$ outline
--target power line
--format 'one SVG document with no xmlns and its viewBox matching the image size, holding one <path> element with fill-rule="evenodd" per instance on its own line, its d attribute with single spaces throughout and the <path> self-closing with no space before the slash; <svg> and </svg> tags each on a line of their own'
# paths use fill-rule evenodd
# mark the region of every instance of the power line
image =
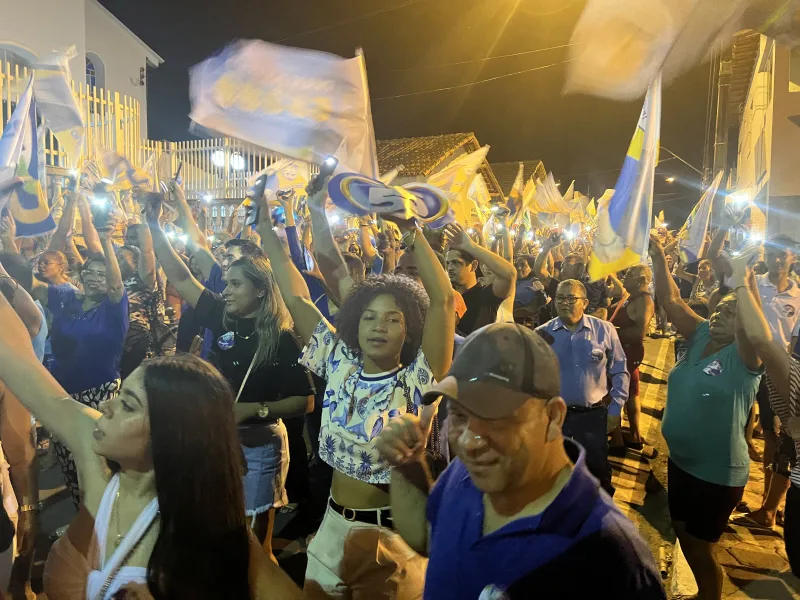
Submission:
<svg viewBox="0 0 800 600">
<path fill-rule="evenodd" d="M 409 0 L 402 4 L 392 7 L 386 7 L 369 13 L 363 14 L 347 19 L 313 29 L 291 35 L 275 41 L 274 43 L 282 43 L 293 38 L 305 36 L 352 23 L 388 12 L 401 9 L 428 0 Z"/>
<path fill-rule="evenodd" d="M 402 72 L 449 67 L 488 61 L 493 60 L 515 57 L 537 53 L 558 49 L 566 48 L 584 44 L 588 42 L 577 42 L 575 43 L 565 44 L 544 48 L 496 56 L 436 65 L 426 65 L 420 66 L 389 70 L 385 72 Z"/>
<path fill-rule="evenodd" d="M 480 84 L 495 81 L 500 79 L 541 70 L 570 63 L 573 59 L 568 60 L 541 66 L 485 79 L 469 83 L 434 89 L 382 97 L 376 98 L 372 98 L 372 102 L 380 100 L 394 99 L 439 92 L 447 91 L 469 87 Z"/>
</svg>

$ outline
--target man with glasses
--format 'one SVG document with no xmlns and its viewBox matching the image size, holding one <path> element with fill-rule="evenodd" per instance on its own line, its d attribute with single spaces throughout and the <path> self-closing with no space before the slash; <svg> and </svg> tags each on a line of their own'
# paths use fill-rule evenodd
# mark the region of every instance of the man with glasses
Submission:
<svg viewBox="0 0 800 600">
<path fill-rule="evenodd" d="M 561 236 L 556 233 L 544 241 L 542 250 L 536 259 L 533 270 L 534 274 L 542 283 L 547 294 L 551 299 L 555 298 L 557 288 L 561 281 L 572 279 L 581 281 L 586 289 L 588 302 L 586 313 L 601 319 L 607 318 L 607 312 L 610 301 L 608 290 L 605 280 L 594 282 L 589 282 L 586 272 L 586 263 L 583 254 L 573 252 L 566 255 L 561 263 L 560 272 L 560 278 L 556 278 L 554 272 L 550 272 L 547 267 L 549 257 L 554 249 L 563 243 Z M 554 301 L 551 305 L 551 316 L 557 316 L 557 307 Z"/>
<path fill-rule="evenodd" d="M 589 471 L 599 479 L 602 486 L 611 496 L 615 492 L 611 484 L 611 470 L 608 458 L 608 445 L 607 434 L 621 424 L 621 411 L 628 397 L 629 379 L 624 351 L 614 325 L 585 313 L 589 302 L 584 284 L 577 280 L 567 280 L 560 283 L 556 291 L 555 302 L 558 316 L 537 329 L 554 350 L 560 365 L 561 394 L 568 407 L 567 415 L 562 429 L 565 435 L 578 441 L 586 450 L 586 461 Z M 611 402 L 607 408 L 604 399 L 610 392 Z"/>
</svg>

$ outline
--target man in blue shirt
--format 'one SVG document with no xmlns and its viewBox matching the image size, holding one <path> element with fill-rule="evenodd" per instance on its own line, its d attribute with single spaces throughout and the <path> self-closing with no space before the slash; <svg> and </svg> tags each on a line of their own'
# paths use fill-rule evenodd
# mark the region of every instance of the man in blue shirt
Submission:
<svg viewBox="0 0 800 600">
<path fill-rule="evenodd" d="M 564 426 L 564 434 L 581 443 L 586 450 L 587 467 L 600 481 L 603 488 L 611 495 L 615 492 L 611 482 L 611 469 L 608 460 L 607 433 L 620 426 L 622 409 L 628 397 L 629 377 L 626 366 L 626 357 L 615 328 L 609 322 L 584 314 L 589 302 L 584 284 L 577 280 L 567 280 L 560 283 L 554 298 L 558 317 L 536 329 L 552 347 L 559 361 L 561 376 L 561 394 L 568 407 L 567 417 Z M 603 401 L 610 389 L 611 405 L 607 408 Z"/>
<path fill-rule="evenodd" d="M 562 438 L 561 428 L 568 409 L 559 394 L 559 370 L 557 358 L 547 343 L 529 329 L 515 324 L 497 323 L 481 328 L 468 337 L 448 376 L 425 395 L 419 417 L 410 412 L 389 422 L 378 437 L 377 448 L 393 467 L 391 482 L 392 517 L 396 530 L 415 551 L 430 556 L 423 598 L 434 600 L 556 598 L 563 600 L 610 597 L 620 600 L 665 600 L 665 595 L 651 554 L 631 522 L 622 515 L 585 466 L 585 451 L 574 441 Z M 431 488 L 425 450 L 436 403 L 444 396 L 449 409 L 448 441 L 457 456 Z"/>
</svg>

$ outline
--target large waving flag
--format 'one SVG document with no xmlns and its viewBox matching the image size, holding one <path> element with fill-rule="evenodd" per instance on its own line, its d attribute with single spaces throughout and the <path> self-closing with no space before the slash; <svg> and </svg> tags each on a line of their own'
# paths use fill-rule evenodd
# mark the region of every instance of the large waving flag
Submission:
<svg viewBox="0 0 800 600">
<path fill-rule="evenodd" d="M 43 235 L 56 229 L 56 224 L 50 213 L 45 192 L 43 130 L 37 130 L 36 102 L 33 97 L 34 76 L 20 98 L 0 140 L 0 189 L 0 208 L 7 205 L 16 222 L 17 235 L 21 237 L 33 237 Z"/>
<path fill-rule="evenodd" d="M 463 225 L 470 222 L 469 218 L 472 212 L 472 204 L 468 197 L 472 182 L 475 180 L 479 169 L 485 160 L 490 148 L 488 144 L 476 151 L 460 156 L 439 171 L 428 177 L 427 183 L 442 190 L 447 194 L 449 203 L 457 221 Z"/>
<path fill-rule="evenodd" d="M 659 149 L 661 110 L 661 78 L 659 74 L 648 90 L 639 120 L 612 197 L 608 203 L 607 210 L 598 211 L 598 223 L 592 256 L 588 268 L 590 279 L 596 281 L 616 272 L 646 261 L 652 211 L 654 178 Z"/>
<path fill-rule="evenodd" d="M 514 215 L 522 209 L 522 203 L 524 188 L 524 163 L 520 161 L 518 171 L 507 201 L 507 206 L 510 210 L 510 214 Z"/>
<path fill-rule="evenodd" d="M 196 66 L 190 72 L 191 119 L 200 126 L 259 145 L 289 157 L 311 163 L 321 164 L 331 154 L 340 161 L 336 171 L 358 173 L 375 179 L 379 177 L 364 58 L 362 53 L 351 59 L 316 51 L 281 46 L 260 41 L 240 41 Z"/>
<path fill-rule="evenodd" d="M 72 92 L 69 61 L 75 54 L 75 48 L 71 47 L 67 52 L 53 52 L 45 56 L 35 66 L 36 76 L 34 86 L 36 101 L 43 117 L 59 142 L 60 148 L 68 155 L 74 167 L 78 165 L 83 149 L 85 137 L 85 126 L 80 109 Z"/>
<path fill-rule="evenodd" d="M 688 264 L 699 260 L 704 250 L 713 203 L 723 176 L 723 171 L 720 171 L 715 178 L 710 186 L 704 193 L 697 205 L 693 208 L 684 225 L 678 234 L 680 255 L 683 262 Z"/>
</svg>

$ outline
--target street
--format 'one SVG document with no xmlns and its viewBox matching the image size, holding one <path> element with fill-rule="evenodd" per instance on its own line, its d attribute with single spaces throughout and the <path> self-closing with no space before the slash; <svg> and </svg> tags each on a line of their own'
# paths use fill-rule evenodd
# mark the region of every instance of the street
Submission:
<svg viewBox="0 0 800 600">
<path fill-rule="evenodd" d="M 697 592 L 691 572 L 675 542 L 675 536 L 670 524 L 666 492 L 668 450 L 660 431 L 661 416 L 666 400 L 666 380 L 674 361 L 673 344 L 668 340 L 645 339 L 646 357 L 641 369 L 642 418 L 641 425 L 645 439 L 659 454 L 653 459 L 644 458 L 639 452 L 629 451 L 623 459 L 612 458 L 614 469 L 613 483 L 616 489 L 615 501 L 625 515 L 634 522 L 649 545 L 656 560 L 661 566 L 668 597 L 676 599 L 689 597 Z M 784 550 L 781 528 L 776 527 L 774 534 L 756 533 L 731 523 L 720 543 L 719 556 L 726 573 L 723 598 L 732 600 L 753 599 L 786 600 L 800 597 L 800 580 L 791 575 Z M 41 592 L 41 572 L 50 543 L 48 536 L 59 527 L 67 524 L 75 513 L 64 486 L 59 467 L 52 460 L 42 465 L 40 484 L 43 503 L 42 526 L 37 545 L 37 558 L 34 568 L 34 591 Z M 305 549 L 309 538 L 303 532 L 296 536 L 291 532 L 304 527 L 294 527 L 292 514 L 280 514 L 277 520 L 274 546 L 281 565 L 301 584 L 305 565 Z M 760 465 L 753 463 L 744 500 L 752 507 L 759 507 L 763 486 L 763 472 Z M 763 441 L 757 440 L 758 449 L 763 450 Z M 38 599 L 47 598 L 40 593 Z"/>
</svg>

